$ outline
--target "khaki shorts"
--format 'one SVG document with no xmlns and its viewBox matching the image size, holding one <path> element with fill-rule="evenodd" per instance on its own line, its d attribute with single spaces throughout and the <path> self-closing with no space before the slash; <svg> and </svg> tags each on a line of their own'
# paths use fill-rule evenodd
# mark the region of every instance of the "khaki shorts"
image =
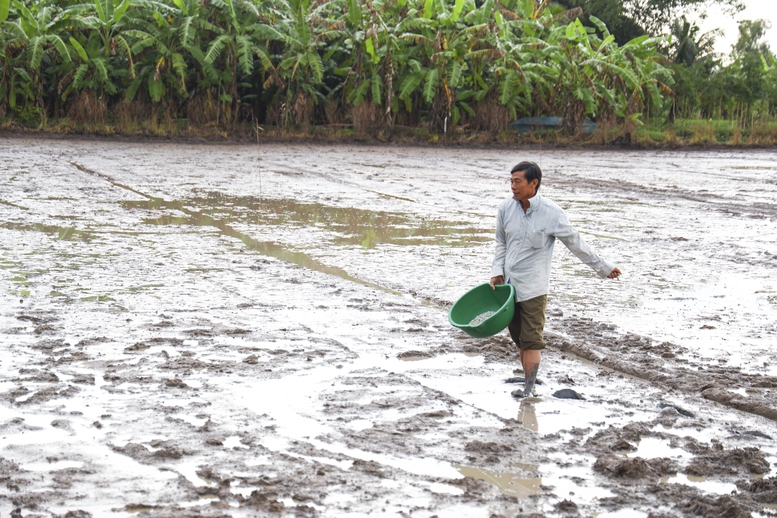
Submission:
<svg viewBox="0 0 777 518">
<path fill-rule="evenodd" d="M 518 346 L 522 350 L 541 350 L 545 348 L 543 337 L 547 299 L 547 295 L 543 295 L 524 301 L 516 303 L 514 316 L 508 327 L 509 332 L 512 339 Z"/>
</svg>

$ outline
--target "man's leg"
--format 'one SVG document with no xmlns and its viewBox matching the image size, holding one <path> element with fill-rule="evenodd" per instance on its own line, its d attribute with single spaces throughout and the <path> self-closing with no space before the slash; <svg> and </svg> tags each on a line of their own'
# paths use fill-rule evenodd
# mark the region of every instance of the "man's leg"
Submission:
<svg viewBox="0 0 777 518">
<path fill-rule="evenodd" d="M 524 369 L 526 382 L 522 397 L 527 397 L 533 394 L 534 388 L 541 359 L 541 351 L 545 346 L 543 337 L 547 296 L 543 295 L 520 303 L 520 331 L 519 344 L 521 361 Z"/>
<path fill-rule="evenodd" d="M 519 360 L 524 371 L 524 376 L 528 376 L 532 369 L 528 367 L 527 366 L 526 361 L 527 355 L 527 351 L 519 348 Z M 539 363 L 539 360 L 537 360 L 537 363 Z"/>
<path fill-rule="evenodd" d="M 520 348 L 521 324 L 521 307 L 520 303 L 516 303 L 514 315 L 512 320 L 508 325 L 508 330 L 512 340 L 519 349 L 519 360 L 524 371 L 524 376 L 526 375 L 526 371 L 524 363 L 524 350 Z"/>
<path fill-rule="evenodd" d="M 524 391 L 524 398 L 532 394 L 537 377 L 539 367 L 541 360 L 541 350 L 525 350 L 523 356 L 522 362 L 525 370 L 526 381 Z"/>
</svg>

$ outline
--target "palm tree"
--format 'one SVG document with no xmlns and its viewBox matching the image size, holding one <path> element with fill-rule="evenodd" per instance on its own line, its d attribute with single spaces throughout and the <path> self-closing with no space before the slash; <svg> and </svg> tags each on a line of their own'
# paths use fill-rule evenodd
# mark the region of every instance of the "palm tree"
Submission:
<svg viewBox="0 0 777 518">
<path fill-rule="evenodd" d="M 673 61 L 678 64 L 682 63 L 689 67 L 693 65 L 698 59 L 702 59 L 712 53 L 714 47 L 715 37 L 720 34 L 720 30 L 718 29 L 697 36 L 700 29 L 695 23 L 691 23 L 684 16 L 674 21 L 671 27 L 671 34 L 674 45 L 674 54 Z"/>
</svg>

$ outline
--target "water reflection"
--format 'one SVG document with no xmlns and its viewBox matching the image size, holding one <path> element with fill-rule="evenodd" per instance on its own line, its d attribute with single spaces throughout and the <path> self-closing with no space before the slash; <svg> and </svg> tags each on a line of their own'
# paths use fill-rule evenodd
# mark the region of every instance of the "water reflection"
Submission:
<svg viewBox="0 0 777 518">
<path fill-rule="evenodd" d="M 42 232 L 48 234 L 56 235 L 57 239 L 69 241 L 79 239 L 88 242 L 94 237 L 91 233 L 75 229 L 74 227 L 62 227 L 54 225 L 44 225 L 39 223 L 27 224 L 5 222 L 1 222 L 0 228 L 19 231 L 29 231 Z"/>
<path fill-rule="evenodd" d="M 298 265 L 308 269 L 334 275 L 355 282 L 395 294 L 400 294 L 388 288 L 356 278 L 339 268 L 325 265 L 305 253 L 291 251 L 274 243 L 255 240 L 246 234 L 237 231 L 224 221 L 205 214 L 187 209 L 181 201 L 167 201 L 157 198 L 151 198 L 143 201 L 126 201 L 122 204 L 127 208 L 159 209 L 176 210 L 182 212 L 185 216 L 171 216 L 167 215 L 157 218 L 144 220 L 144 223 L 159 225 L 179 225 L 210 226 L 218 229 L 227 236 L 241 240 L 248 249 L 257 251 L 265 255 Z"/>
<path fill-rule="evenodd" d="M 541 485 L 541 478 L 537 477 L 527 477 L 523 475 L 499 472 L 486 469 L 457 465 L 453 465 L 462 475 L 491 483 L 499 487 L 503 491 L 519 498 L 524 498 L 533 495 L 542 494 Z M 529 471 L 536 471 L 537 467 L 527 465 L 519 467 L 525 468 Z"/>
<path fill-rule="evenodd" d="M 538 422 L 536 416 L 535 407 L 533 403 L 523 399 L 520 404 L 519 413 L 517 419 L 525 429 L 535 432 L 538 432 Z"/>
<path fill-rule="evenodd" d="M 334 239 L 336 243 L 358 245 L 369 249 L 380 243 L 403 245 L 431 244 L 449 246 L 465 246 L 474 242 L 488 242 L 492 240 L 493 229 L 480 229 L 463 222 L 454 222 L 436 219 L 425 219 L 401 213 L 393 213 L 349 207 L 338 207 L 312 203 L 305 203 L 290 199 L 277 199 L 250 197 L 234 197 L 210 192 L 207 196 L 187 200 L 186 204 L 197 208 L 199 212 L 223 219 L 247 224 L 313 227 L 338 233 Z"/>
</svg>

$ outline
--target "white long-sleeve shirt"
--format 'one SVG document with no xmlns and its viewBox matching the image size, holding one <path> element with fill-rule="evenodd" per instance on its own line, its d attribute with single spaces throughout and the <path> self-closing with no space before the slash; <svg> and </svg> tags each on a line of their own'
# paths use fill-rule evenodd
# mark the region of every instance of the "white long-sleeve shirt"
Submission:
<svg viewBox="0 0 777 518">
<path fill-rule="evenodd" d="M 604 260 L 597 255 L 570 224 L 563 210 L 554 202 L 537 194 L 529 200 L 531 206 L 525 213 L 520 202 L 511 197 L 500 204 L 497 218 L 495 256 L 492 264 L 491 277 L 502 276 L 515 287 L 516 302 L 524 301 L 548 293 L 550 272 L 553 249 L 557 238 L 577 257 L 600 275 L 604 279 L 614 270 L 614 265 Z"/>
</svg>

